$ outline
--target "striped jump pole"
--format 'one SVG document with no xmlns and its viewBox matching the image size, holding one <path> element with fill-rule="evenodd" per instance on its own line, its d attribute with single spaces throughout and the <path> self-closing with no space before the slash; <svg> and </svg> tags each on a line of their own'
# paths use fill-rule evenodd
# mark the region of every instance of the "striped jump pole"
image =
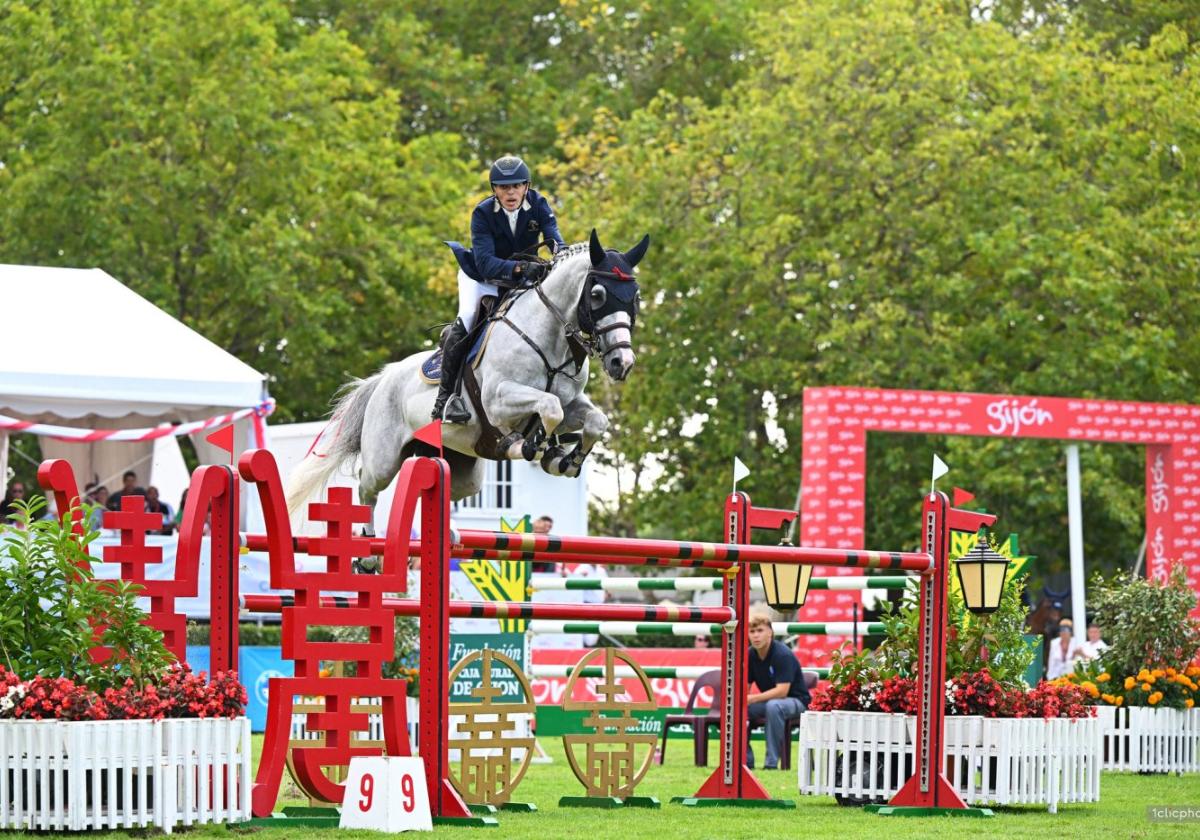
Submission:
<svg viewBox="0 0 1200 840">
<path fill-rule="evenodd" d="M 735 620 L 734 611 L 724 606 L 694 607 L 671 605 L 539 603 L 487 601 L 449 601 L 449 618 L 539 619 L 565 622 L 601 618 L 636 626 L 638 622 L 653 622 L 660 626 L 670 626 L 669 622 L 702 622 L 704 627 L 720 627 Z M 293 596 L 269 594 L 247 594 L 240 597 L 242 607 L 246 612 L 276 614 L 295 605 Z M 381 600 L 383 606 L 399 616 L 421 616 L 423 607 L 421 599 L 385 598 Z M 356 597 L 322 596 L 318 605 L 324 608 L 354 609 L 359 606 Z"/>
<path fill-rule="evenodd" d="M 677 679 L 695 679 L 715 669 L 711 666 L 690 665 L 686 666 L 644 666 L 640 669 L 650 678 Z M 575 666 L 551 664 L 533 664 L 530 670 L 530 677 L 548 679 L 569 677 Z M 588 667 L 583 669 L 581 677 L 601 678 L 605 676 L 603 667 Z M 619 678 L 631 678 L 636 677 L 635 671 L 627 666 L 616 666 L 615 675 Z M 815 673 L 821 678 L 828 678 L 829 668 L 803 668 L 805 672 Z"/>
<path fill-rule="evenodd" d="M 618 592 L 653 591 L 695 592 L 720 591 L 724 582 L 718 577 L 678 577 L 674 578 L 626 577 L 594 578 L 566 577 L 544 574 L 534 574 L 529 582 L 534 591 L 595 591 Z M 841 577 L 814 577 L 810 579 L 809 590 L 849 591 L 874 589 L 899 590 L 915 584 L 919 578 L 908 576 L 845 576 Z M 752 591 L 762 591 L 762 581 L 756 577 L 751 580 Z"/>
<path fill-rule="evenodd" d="M 643 623 L 620 621 L 582 621 L 535 620 L 530 622 L 529 629 L 533 634 L 601 634 L 610 636 L 663 635 L 683 636 L 710 635 L 732 630 L 733 626 L 722 623 L 662 622 Z M 801 623 L 776 622 L 772 624 L 775 635 L 795 635 L 799 634 L 839 636 L 860 635 L 875 635 L 884 633 L 884 624 L 877 622 L 815 622 Z"/>
</svg>

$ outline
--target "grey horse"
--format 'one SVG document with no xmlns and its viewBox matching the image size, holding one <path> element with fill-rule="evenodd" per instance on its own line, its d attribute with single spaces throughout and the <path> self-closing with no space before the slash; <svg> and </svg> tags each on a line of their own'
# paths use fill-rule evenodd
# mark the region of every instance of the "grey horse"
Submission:
<svg viewBox="0 0 1200 840">
<path fill-rule="evenodd" d="M 594 229 L 588 242 L 568 247 L 555 255 L 549 273 L 539 285 L 509 294 L 490 325 L 485 347 L 478 361 L 466 364 L 464 389 L 474 398 L 468 401 L 472 416 L 467 424 L 442 425 L 444 452 L 452 471 L 451 496 L 456 500 L 478 493 L 483 479 L 483 459 L 537 459 L 546 473 L 578 477 L 587 454 L 607 430 L 608 418 L 585 396 L 590 356 L 598 356 L 611 380 L 624 381 L 636 361 L 631 342 L 640 300 L 633 270 L 650 245 L 648 235 L 626 253 L 602 247 Z M 421 453 L 423 445 L 413 434 L 427 424 L 438 387 L 421 376 L 421 368 L 433 351 L 425 351 L 388 365 L 369 378 L 348 383 L 339 394 L 321 443 L 330 438 L 326 453 L 306 456 L 290 477 L 287 490 L 288 509 L 293 513 L 343 464 L 358 456 L 359 500 L 374 509 L 379 493 L 388 486 L 405 458 Z"/>
</svg>

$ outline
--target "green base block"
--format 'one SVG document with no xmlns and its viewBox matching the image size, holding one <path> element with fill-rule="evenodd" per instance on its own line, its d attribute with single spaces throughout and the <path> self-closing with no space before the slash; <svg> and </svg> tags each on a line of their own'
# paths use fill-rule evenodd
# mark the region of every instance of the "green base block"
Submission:
<svg viewBox="0 0 1200 840">
<path fill-rule="evenodd" d="M 623 798 L 622 802 L 625 807 L 631 807 L 655 809 L 661 808 L 661 803 L 656 797 L 648 796 L 630 796 Z"/>
<path fill-rule="evenodd" d="M 494 817 L 486 816 L 458 817 L 447 817 L 433 816 L 432 821 L 433 825 L 447 825 L 467 827 L 482 827 L 499 828 L 499 823 Z"/>
<path fill-rule="evenodd" d="M 617 797 L 597 797 L 575 796 L 565 796 L 559 799 L 559 807 L 584 807 L 608 809 L 620 808 L 624 806 L 624 801 Z"/>
<path fill-rule="evenodd" d="M 469 803 L 468 807 L 472 814 L 481 815 L 492 815 L 497 813 L 497 808 L 493 805 L 484 803 L 480 804 Z"/>
<path fill-rule="evenodd" d="M 738 807 L 776 809 L 796 809 L 796 801 L 783 799 L 740 799 L 726 798 L 684 797 L 678 796 L 672 798 L 670 802 L 688 807 Z"/>
<path fill-rule="evenodd" d="M 884 816 L 915 817 L 938 816 L 951 816 L 981 818 L 989 818 L 995 815 L 991 809 L 985 808 L 957 808 L 933 807 L 877 805 L 866 805 L 862 810 Z"/>
<path fill-rule="evenodd" d="M 338 828 L 340 821 L 340 813 L 337 808 L 325 807 L 287 806 L 282 812 L 275 813 L 268 817 L 254 818 L 246 822 L 235 824 L 240 827 L 259 827 L 304 826 L 327 828 Z"/>
<path fill-rule="evenodd" d="M 536 804 L 528 802 L 507 802 L 500 806 L 501 811 L 524 813 L 530 813 L 538 811 Z"/>
</svg>

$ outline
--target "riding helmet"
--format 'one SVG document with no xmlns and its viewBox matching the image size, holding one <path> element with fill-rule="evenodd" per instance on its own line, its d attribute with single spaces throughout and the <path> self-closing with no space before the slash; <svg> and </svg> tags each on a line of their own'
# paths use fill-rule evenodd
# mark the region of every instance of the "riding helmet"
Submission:
<svg viewBox="0 0 1200 840">
<path fill-rule="evenodd" d="M 531 181 L 530 170 L 521 158 L 509 155 L 500 158 L 493 163 L 490 172 L 490 184 L 495 185 L 506 185 L 527 183 Z"/>
</svg>

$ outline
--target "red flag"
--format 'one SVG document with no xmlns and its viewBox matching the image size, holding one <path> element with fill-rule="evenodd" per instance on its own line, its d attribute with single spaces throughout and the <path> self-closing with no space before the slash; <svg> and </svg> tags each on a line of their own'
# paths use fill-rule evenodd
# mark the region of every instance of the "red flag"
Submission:
<svg viewBox="0 0 1200 840">
<path fill-rule="evenodd" d="M 953 506 L 958 507 L 975 499 L 975 495 L 958 487 L 953 487 Z"/>
<path fill-rule="evenodd" d="M 234 446 L 234 424 L 229 424 L 205 436 L 205 440 L 214 446 L 229 453 L 230 457 L 230 463 L 233 464 Z"/>
<path fill-rule="evenodd" d="M 437 449 L 439 456 L 441 456 L 443 451 L 442 434 L 442 420 L 435 420 L 414 432 L 414 438 L 419 441 L 423 442 Z"/>
</svg>

